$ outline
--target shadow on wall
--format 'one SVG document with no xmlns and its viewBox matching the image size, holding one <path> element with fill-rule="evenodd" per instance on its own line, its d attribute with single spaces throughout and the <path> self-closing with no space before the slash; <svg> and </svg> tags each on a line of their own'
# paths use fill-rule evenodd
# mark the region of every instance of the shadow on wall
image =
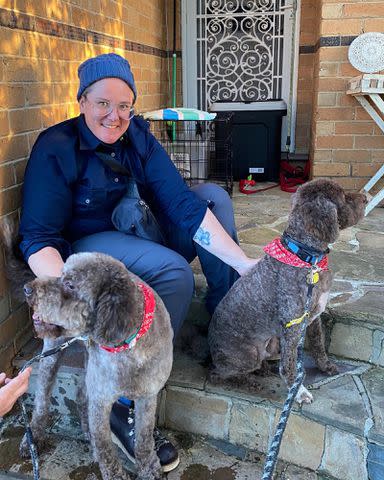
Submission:
<svg viewBox="0 0 384 480">
<path fill-rule="evenodd" d="M 0 47 L 0 78 L 3 84 L 0 93 L 0 181 L 0 216 L 11 215 L 17 218 L 21 204 L 22 184 L 26 165 L 32 147 L 39 133 L 48 127 L 78 114 L 78 105 L 76 99 L 77 85 L 77 68 L 80 62 L 91 56 L 111 51 L 111 48 L 96 46 L 82 46 L 70 41 L 29 32 L 3 28 L 5 38 Z M 1 251 L 0 256 L 0 371 L 6 370 L 9 374 L 12 358 L 32 336 L 31 322 L 26 304 L 18 304 L 10 297 L 4 271 L 4 259 Z"/>
<path fill-rule="evenodd" d="M 167 59 L 159 51 L 167 50 L 165 12 L 166 0 L 147 2 L 145 11 L 122 0 L 110 0 L 82 2 L 62 2 L 58 0 L 47 0 L 43 2 L 20 2 L 9 0 L 6 8 L 1 8 L 3 26 L 0 30 L 0 118 L 0 216 L 9 215 L 18 216 L 20 207 L 24 172 L 31 149 L 40 132 L 52 125 L 77 115 L 79 111 L 76 96 L 78 86 L 77 69 L 80 63 L 90 57 L 103 53 L 116 52 L 126 57 L 131 63 L 139 94 L 137 109 L 143 111 L 165 106 L 169 99 L 167 90 L 164 86 L 169 79 Z M 0 254 L 0 367 L 9 365 L 12 358 L 21 345 L 21 334 L 29 327 L 27 311 L 19 315 L 22 307 L 13 305 L 8 295 L 4 274 L 3 258 Z M 155 53 L 151 53 L 150 47 L 155 46 Z M 133 43 L 126 45 L 126 41 Z M 178 74 L 181 79 L 180 68 Z"/>
</svg>

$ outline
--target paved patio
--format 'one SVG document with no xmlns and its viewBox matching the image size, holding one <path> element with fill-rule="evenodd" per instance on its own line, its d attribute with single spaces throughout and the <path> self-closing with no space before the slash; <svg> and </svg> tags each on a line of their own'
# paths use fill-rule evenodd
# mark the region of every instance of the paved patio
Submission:
<svg viewBox="0 0 384 480">
<path fill-rule="evenodd" d="M 306 359 L 306 383 L 313 392 L 315 403 L 295 409 L 289 423 L 281 449 L 280 458 L 325 475 L 344 480 L 384 480 L 384 416 L 382 408 L 384 404 L 383 342 L 384 338 L 384 265 L 382 259 L 384 236 L 384 209 L 376 208 L 358 226 L 345 230 L 333 247 L 330 256 L 330 267 L 336 275 L 329 307 L 323 316 L 329 352 L 339 366 L 340 374 L 331 378 L 325 377 L 314 368 L 310 358 Z M 242 391 L 211 385 L 206 378 L 206 368 L 186 355 L 178 354 L 175 359 L 174 368 L 163 397 L 163 424 L 170 428 L 208 435 L 256 450 L 265 452 L 272 436 L 286 393 L 275 368 L 275 375 L 267 378 L 260 377 L 260 390 L 257 395 Z M 244 250 L 251 256 L 261 255 L 263 246 L 283 231 L 289 210 L 290 195 L 277 189 L 247 196 L 234 192 L 234 202 L 240 241 Z M 196 299 L 196 311 L 204 291 L 204 280 L 196 267 L 197 283 L 202 290 Z M 196 322 L 196 313 L 190 320 Z"/>
<path fill-rule="evenodd" d="M 336 273 L 331 302 L 324 318 L 329 352 L 339 364 L 341 373 L 333 378 L 324 377 L 315 369 L 308 357 L 306 384 L 314 391 L 315 403 L 295 409 L 290 419 L 280 454 L 277 479 L 317 480 L 331 478 L 342 480 L 384 480 L 384 353 L 382 347 L 384 340 L 384 264 L 382 260 L 384 241 L 384 209 L 376 208 L 357 226 L 344 231 L 330 253 L 330 266 Z M 277 374 L 260 378 L 260 390 L 257 395 L 210 385 L 206 378 L 206 364 L 190 353 L 178 351 L 175 356 L 174 369 L 160 400 L 159 420 L 170 432 L 181 452 L 181 466 L 167 476 L 171 480 L 241 480 L 262 478 L 263 455 L 271 438 L 286 393 Z M 89 446 L 82 438 L 76 411 L 74 392 L 78 376 L 79 347 L 74 347 L 60 373 L 52 398 L 50 449 L 41 456 L 42 476 L 47 479 L 100 479 L 99 470 L 92 462 Z M 234 192 L 233 198 L 240 240 L 244 250 L 251 256 L 260 256 L 265 244 L 283 231 L 289 210 L 290 194 L 274 189 L 247 196 Z M 30 462 L 18 459 L 17 447 L 22 431 L 17 414 L 6 417 L 0 442 L 0 470 L 7 471 L 1 478 L 27 478 L 31 471 Z M 203 305 L 205 282 L 197 262 L 194 266 L 196 282 L 196 293 L 188 321 L 200 325 L 207 321 Z M 35 373 L 30 386 L 33 393 L 36 378 Z M 25 349 L 24 358 L 31 354 Z"/>
</svg>

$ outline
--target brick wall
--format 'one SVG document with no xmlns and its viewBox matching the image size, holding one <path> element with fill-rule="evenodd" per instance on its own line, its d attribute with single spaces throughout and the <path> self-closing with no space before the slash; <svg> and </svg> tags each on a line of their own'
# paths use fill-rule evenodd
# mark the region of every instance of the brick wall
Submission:
<svg viewBox="0 0 384 480">
<path fill-rule="evenodd" d="M 354 98 L 346 94 L 348 80 L 361 74 L 350 65 L 347 57 L 348 47 L 354 38 L 362 33 L 372 31 L 384 31 L 384 4 L 383 0 L 371 1 L 351 0 L 347 1 L 317 0 L 319 5 L 319 26 L 314 68 L 314 86 L 311 155 L 313 162 L 313 176 L 337 177 L 337 182 L 349 189 L 355 190 L 360 189 L 379 168 L 384 159 L 384 136 L 382 132 Z"/>
<path fill-rule="evenodd" d="M 172 12 L 169 7 L 165 18 L 165 5 L 173 3 L 162 0 L 52 0 L 0 0 L 0 216 L 16 214 L 20 205 L 21 185 L 28 155 L 39 132 L 53 124 L 78 114 L 76 98 L 77 86 L 77 68 L 80 62 L 91 56 L 113 51 L 126 57 L 130 62 L 136 79 L 138 94 L 137 109 L 141 111 L 159 108 L 169 103 L 167 56 L 167 45 L 172 47 L 172 43 L 166 39 L 165 23 L 167 19 L 172 29 Z M 4 276 L 4 262 L 0 254 L 0 371 L 8 368 L 11 359 L 32 333 L 25 305 L 12 305 Z"/>
</svg>

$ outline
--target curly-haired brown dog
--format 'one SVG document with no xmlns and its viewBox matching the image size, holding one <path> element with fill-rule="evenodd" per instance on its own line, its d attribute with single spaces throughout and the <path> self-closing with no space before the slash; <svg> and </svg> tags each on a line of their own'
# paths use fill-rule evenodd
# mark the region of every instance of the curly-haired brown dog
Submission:
<svg viewBox="0 0 384 480">
<path fill-rule="evenodd" d="M 64 338 L 81 335 L 88 337 L 87 348 L 88 356 L 85 379 L 87 401 L 80 397 L 86 418 L 82 418 L 83 428 L 89 432 L 95 458 L 98 462 L 104 480 L 126 480 L 131 477 L 121 466 L 111 440 L 110 415 L 112 404 L 120 397 L 126 395 L 135 402 L 136 420 L 135 429 L 136 433 L 135 454 L 138 480 L 152 480 L 161 478 L 161 469 L 155 450 L 153 434 L 155 422 L 157 395 L 169 376 L 172 364 L 172 332 L 169 315 L 160 297 L 141 280 L 127 270 L 122 263 L 106 255 L 97 253 L 80 253 L 67 258 L 61 278 L 35 279 L 25 285 L 24 290 L 28 302 L 34 311 L 34 324 L 39 336 L 44 338 L 44 351 L 62 342 Z M 50 393 L 58 365 L 58 355 L 42 359 L 39 369 L 39 382 L 31 425 L 35 441 L 39 445 L 44 440 L 49 406 Z M 154 300 L 153 321 L 148 330 L 131 349 L 111 353 L 99 346 L 113 346 L 137 333 L 145 320 L 145 299 L 146 294 Z M 20 265 L 11 254 L 12 246 L 9 237 L 11 231 L 7 226 L 3 231 L 6 247 L 9 256 L 8 267 L 12 272 L 13 284 L 17 278 L 27 279 L 30 273 L 19 269 Z M 21 448 L 23 453 L 28 452 L 24 439 Z"/>
<path fill-rule="evenodd" d="M 296 364 L 300 325 L 286 326 L 294 319 L 300 318 L 304 312 L 307 295 L 307 276 L 310 268 L 300 268 L 284 263 L 267 254 L 252 270 L 237 281 L 217 307 L 209 327 L 209 342 L 213 363 L 210 375 L 212 381 L 231 380 L 237 383 L 252 384 L 250 373 L 261 368 L 263 361 L 278 353 L 280 343 L 280 374 L 288 386 L 292 385 L 296 374 Z M 366 201 L 365 194 L 344 193 L 343 189 L 335 182 L 323 179 L 317 179 L 301 186 L 294 195 L 285 235 L 305 246 L 312 252 L 326 252 L 328 244 L 335 242 L 341 229 L 354 225 L 363 217 Z M 308 320 L 307 338 L 311 351 L 320 370 L 330 375 L 337 373 L 337 367 L 330 362 L 326 353 L 320 317 L 326 306 L 333 277 L 329 270 L 325 269 L 319 272 L 319 280 L 314 288 Z M 303 386 L 299 391 L 296 400 L 300 403 L 310 403 L 314 398 Z"/>
</svg>

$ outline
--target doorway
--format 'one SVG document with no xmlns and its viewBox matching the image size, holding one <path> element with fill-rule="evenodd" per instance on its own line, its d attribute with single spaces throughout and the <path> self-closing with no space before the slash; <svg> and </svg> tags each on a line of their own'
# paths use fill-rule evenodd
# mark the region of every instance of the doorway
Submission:
<svg viewBox="0 0 384 480">
<path fill-rule="evenodd" d="M 206 110 L 215 102 L 263 102 L 273 100 L 284 100 L 288 107 L 288 116 L 283 119 L 282 130 L 282 148 L 284 148 L 287 135 L 290 129 L 291 145 L 289 150 L 294 151 L 297 82 L 299 16 L 300 0 L 182 0 L 182 44 L 183 66 L 183 101 L 185 106 Z"/>
</svg>

